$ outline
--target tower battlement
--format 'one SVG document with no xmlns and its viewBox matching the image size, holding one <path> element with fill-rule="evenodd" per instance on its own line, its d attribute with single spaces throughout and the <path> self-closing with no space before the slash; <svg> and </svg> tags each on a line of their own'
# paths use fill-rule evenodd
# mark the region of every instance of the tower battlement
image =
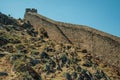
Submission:
<svg viewBox="0 0 120 80">
<path fill-rule="evenodd" d="M 28 12 L 37 13 L 37 9 L 33 8 L 26 8 L 26 12 Z"/>
</svg>

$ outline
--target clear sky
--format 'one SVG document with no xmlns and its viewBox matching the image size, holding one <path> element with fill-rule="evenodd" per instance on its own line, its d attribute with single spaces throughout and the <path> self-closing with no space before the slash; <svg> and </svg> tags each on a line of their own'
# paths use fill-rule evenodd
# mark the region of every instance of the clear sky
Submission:
<svg viewBox="0 0 120 80">
<path fill-rule="evenodd" d="M 115 35 L 120 37 L 120 0 L 0 0 L 0 12 L 4 13 L 8 15 L 9 14 L 14 17 L 17 18 L 23 18 L 25 10 L 25 8 L 35 8 L 39 11 L 37 12 L 49 18 L 59 21 L 71 23 L 76 24 L 80 24 L 89 26 L 105 32 Z"/>
</svg>

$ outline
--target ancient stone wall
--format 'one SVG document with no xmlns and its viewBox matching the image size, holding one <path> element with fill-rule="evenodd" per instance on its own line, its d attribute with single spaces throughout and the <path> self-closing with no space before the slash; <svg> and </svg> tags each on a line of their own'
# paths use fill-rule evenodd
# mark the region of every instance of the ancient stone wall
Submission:
<svg viewBox="0 0 120 80">
<path fill-rule="evenodd" d="M 54 40 L 60 42 L 70 43 L 66 40 L 65 36 L 61 35 L 61 31 L 59 30 L 58 29 L 55 24 L 52 24 L 47 21 L 46 21 L 38 16 L 33 15 L 29 13 L 26 13 L 25 18 L 26 21 L 30 21 L 30 23 L 37 29 L 35 30 L 40 30 L 38 29 L 43 27 L 46 31 L 47 31 L 49 36 L 51 40 Z"/>
<path fill-rule="evenodd" d="M 98 34 L 88 31 L 87 31 L 84 29 L 80 28 L 76 28 L 76 29 L 71 27 L 71 28 L 66 27 L 64 26 L 65 27 L 60 27 L 61 29 L 67 36 L 71 41 L 73 43 L 87 49 L 89 51 L 95 55 L 99 56 L 100 59 L 104 59 L 105 62 L 115 65 L 120 67 L 120 61 L 119 57 L 120 59 L 120 53 L 119 55 L 120 51 L 120 42 L 113 39 L 107 36 L 105 36 Z"/>
<path fill-rule="evenodd" d="M 25 12 L 27 13 L 28 12 L 37 13 L 37 9 L 34 8 L 30 9 L 32 8 L 27 8 Z"/>
<path fill-rule="evenodd" d="M 80 25 L 76 25 L 64 23 L 57 22 L 52 20 L 48 19 L 47 18 L 35 13 L 34 13 L 29 12 L 25 14 L 25 19 L 26 21 L 30 21 L 31 24 L 37 29 L 41 27 L 44 27 L 48 33 L 49 36 L 51 40 L 56 40 L 54 41 L 61 42 L 70 43 L 70 42 L 75 45 L 77 45 L 83 48 L 85 48 L 89 51 L 88 52 L 94 53 L 93 54 L 98 56 L 106 62 L 110 64 L 113 64 L 120 67 L 120 59 L 119 61 L 120 55 L 120 38 L 113 36 L 97 30 L 84 26 Z"/>
</svg>

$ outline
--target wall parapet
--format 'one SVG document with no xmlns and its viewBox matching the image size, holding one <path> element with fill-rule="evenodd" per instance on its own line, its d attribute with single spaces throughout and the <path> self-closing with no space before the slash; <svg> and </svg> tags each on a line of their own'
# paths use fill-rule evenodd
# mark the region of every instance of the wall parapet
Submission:
<svg viewBox="0 0 120 80">
<path fill-rule="evenodd" d="M 37 9 L 33 8 L 26 8 L 25 12 L 27 13 L 28 12 L 37 13 Z"/>
</svg>

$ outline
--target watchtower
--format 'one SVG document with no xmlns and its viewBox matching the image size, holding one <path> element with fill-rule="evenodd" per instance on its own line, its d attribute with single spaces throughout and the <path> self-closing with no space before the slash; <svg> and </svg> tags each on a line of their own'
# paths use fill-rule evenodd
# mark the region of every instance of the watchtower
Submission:
<svg viewBox="0 0 120 80">
<path fill-rule="evenodd" d="M 37 9 L 33 8 L 26 8 L 26 14 L 28 12 L 37 13 Z"/>
</svg>

